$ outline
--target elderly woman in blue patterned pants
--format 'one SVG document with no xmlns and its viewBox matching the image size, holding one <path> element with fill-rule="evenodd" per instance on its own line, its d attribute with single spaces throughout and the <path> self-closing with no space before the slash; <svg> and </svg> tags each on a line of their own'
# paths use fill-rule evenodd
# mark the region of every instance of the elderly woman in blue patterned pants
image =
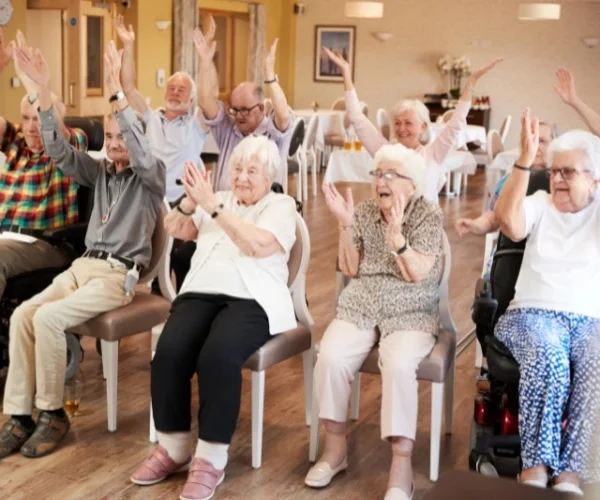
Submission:
<svg viewBox="0 0 600 500">
<path fill-rule="evenodd" d="M 554 489 L 581 495 L 580 483 L 600 481 L 600 443 L 598 439 L 600 403 L 600 308 L 598 302 L 600 271 L 600 200 L 597 195 L 600 178 L 600 139 L 585 131 L 571 131 L 554 140 L 547 152 L 551 193 L 540 191 L 526 198 L 529 174 L 539 139 L 538 119 L 530 120 L 528 109 L 523 116 L 521 139 L 521 154 L 499 198 L 496 209 L 503 233 L 515 241 L 528 239 L 514 298 L 507 312 L 497 323 L 495 334 L 510 350 L 519 364 L 521 375 L 519 391 L 520 406 L 519 423 L 522 446 L 523 469 L 519 479 L 527 485 L 546 488 L 550 480 Z M 563 414 L 568 418 L 564 433 L 561 426 Z"/>
</svg>

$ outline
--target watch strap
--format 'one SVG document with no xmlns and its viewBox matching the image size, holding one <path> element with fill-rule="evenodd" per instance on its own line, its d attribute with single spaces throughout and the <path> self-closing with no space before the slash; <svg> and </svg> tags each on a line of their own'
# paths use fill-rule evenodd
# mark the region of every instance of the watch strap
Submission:
<svg viewBox="0 0 600 500">
<path fill-rule="evenodd" d="M 271 84 L 277 82 L 278 82 L 278 77 L 277 75 L 271 80 L 266 80 L 265 79 L 264 84 Z"/>
<path fill-rule="evenodd" d="M 27 99 L 30 105 L 33 105 L 38 99 L 38 94 L 36 93 L 32 95 L 28 95 Z"/>
<path fill-rule="evenodd" d="M 181 204 L 179 204 L 176 206 L 176 210 L 182 214 L 186 216 L 192 216 L 194 212 L 195 211 L 189 212 L 187 212 L 182 209 Z"/>
<path fill-rule="evenodd" d="M 221 212 L 224 208 L 224 205 L 221 203 L 215 210 L 211 215 L 211 218 L 215 219 Z"/>
<path fill-rule="evenodd" d="M 401 248 L 394 252 L 397 256 L 399 256 L 406 252 L 408 248 L 408 241 L 405 240 L 405 243 Z"/>
<path fill-rule="evenodd" d="M 530 171 L 530 168 L 524 167 L 516 163 L 512 166 L 515 168 L 519 170 L 528 171 Z"/>
</svg>

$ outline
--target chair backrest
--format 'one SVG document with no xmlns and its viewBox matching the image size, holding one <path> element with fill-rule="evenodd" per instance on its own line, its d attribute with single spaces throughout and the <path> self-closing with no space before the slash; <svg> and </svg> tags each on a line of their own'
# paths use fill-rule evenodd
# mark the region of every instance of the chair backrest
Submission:
<svg viewBox="0 0 600 500">
<path fill-rule="evenodd" d="M 304 220 L 299 213 L 296 213 L 296 240 L 290 252 L 288 263 L 288 269 L 289 273 L 288 280 L 288 287 L 293 294 L 299 286 L 301 288 L 301 282 L 304 283 L 310 259 L 310 237 L 308 229 Z"/>
<path fill-rule="evenodd" d="M 488 165 L 491 165 L 495 157 L 500 153 L 504 151 L 504 145 L 500 134 L 497 130 L 493 129 L 488 132 L 487 139 L 487 147 L 488 161 Z"/>
<path fill-rule="evenodd" d="M 141 273 L 139 282 L 144 283 L 153 279 L 159 271 L 160 264 L 164 259 L 165 253 L 170 242 L 169 236 L 164 226 L 164 220 L 170 209 L 169 203 L 164 199 L 157 216 L 155 227 L 152 238 L 152 254 L 150 263 Z"/>
<path fill-rule="evenodd" d="M 68 127 L 81 129 L 86 134 L 88 141 L 88 151 L 101 151 L 104 144 L 104 135 L 103 124 L 97 120 L 92 118 L 67 116 L 64 119 L 64 124 Z"/>
<path fill-rule="evenodd" d="M 335 100 L 332 105 L 332 110 L 345 111 L 346 109 L 345 99 L 346 98 L 342 97 Z"/>
<path fill-rule="evenodd" d="M 264 106 L 264 112 L 265 116 L 269 117 L 271 113 L 273 109 L 273 107 L 272 100 L 269 98 L 265 98 L 263 102 Z"/>
<path fill-rule="evenodd" d="M 512 120 L 511 114 L 507 115 L 505 119 L 504 119 L 499 131 L 500 136 L 503 144 L 505 144 L 507 136 L 509 132 Z"/>
<path fill-rule="evenodd" d="M 456 338 L 457 330 L 452 317 L 450 309 L 449 294 L 449 281 L 451 266 L 451 248 L 445 231 L 443 231 L 443 271 L 438 290 L 439 290 L 439 307 L 440 323 L 442 327 Z"/>
<path fill-rule="evenodd" d="M 454 113 L 454 110 L 447 110 L 447 111 L 437 118 L 436 122 L 439 123 L 447 123 L 452 117 Z"/>
<path fill-rule="evenodd" d="M 305 128 L 304 140 L 303 144 L 303 148 L 305 152 L 310 150 L 315 145 L 318 129 L 318 125 L 319 119 L 317 115 L 313 115 L 310 119 L 307 126 Z"/>
<path fill-rule="evenodd" d="M 290 142 L 288 156 L 293 157 L 297 152 L 299 147 L 303 144 L 305 133 L 305 123 L 303 118 L 299 118 L 296 122 L 295 126 Z"/>
<path fill-rule="evenodd" d="M 390 122 L 388 114 L 384 108 L 378 108 L 376 115 L 376 125 L 379 130 L 384 137 L 388 140 L 390 140 Z"/>
</svg>

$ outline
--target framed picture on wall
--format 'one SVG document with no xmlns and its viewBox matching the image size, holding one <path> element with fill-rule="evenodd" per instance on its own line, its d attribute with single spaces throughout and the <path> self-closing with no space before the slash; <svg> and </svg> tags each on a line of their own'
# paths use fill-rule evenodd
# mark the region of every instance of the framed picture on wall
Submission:
<svg viewBox="0 0 600 500">
<path fill-rule="evenodd" d="M 354 80 L 355 42 L 356 26 L 341 26 L 317 25 L 315 28 L 315 44 L 314 81 L 319 82 L 343 82 L 343 78 L 341 72 L 337 66 L 329 59 L 324 50 L 326 48 L 340 55 L 349 62 Z"/>
</svg>

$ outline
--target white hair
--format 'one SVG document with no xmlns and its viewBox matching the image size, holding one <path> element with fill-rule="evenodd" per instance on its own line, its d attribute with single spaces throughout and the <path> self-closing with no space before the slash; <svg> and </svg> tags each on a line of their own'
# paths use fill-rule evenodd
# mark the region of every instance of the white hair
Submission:
<svg viewBox="0 0 600 500">
<path fill-rule="evenodd" d="M 581 130 L 571 130 L 561 135 L 552 141 L 547 152 L 548 162 L 548 167 L 552 166 L 555 154 L 560 152 L 581 151 L 584 155 L 584 169 L 590 170 L 594 179 L 600 179 L 600 138 L 587 131 Z"/>
<path fill-rule="evenodd" d="M 376 170 L 382 162 L 388 162 L 396 163 L 401 165 L 403 174 L 411 179 L 415 187 L 415 196 L 419 196 L 423 194 L 425 189 L 426 176 L 425 175 L 426 165 L 424 157 L 414 150 L 407 148 L 401 144 L 390 144 L 380 148 L 375 155 L 373 161 L 373 169 Z"/>
<path fill-rule="evenodd" d="M 279 151 L 276 144 L 271 140 L 265 136 L 257 136 L 249 135 L 240 142 L 233 150 L 229 159 L 228 169 L 230 169 L 238 162 L 247 162 L 254 158 L 262 165 L 267 176 L 274 181 L 281 166 L 281 159 Z"/>
<path fill-rule="evenodd" d="M 182 71 L 178 71 L 170 76 L 167 81 L 167 87 L 170 81 L 176 78 L 182 77 L 187 79 L 190 84 L 190 98 L 191 96 L 190 106 L 188 112 L 190 113 L 194 113 L 196 109 L 197 101 L 197 93 L 198 95 L 197 86 L 195 80 L 186 72 Z"/>
<path fill-rule="evenodd" d="M 407 111 L 413 110 L 415 112 L 417 119 L 421 124 L 426 123 L 426 128 L 420 137 L 420 142 L 423 144 L 427 144 L 430 139 L 430 114 L 428 109 L 422 101 L 418 100 L 404 100 L 397 103 L 392 110 L 392 118 L 394 119 L 398 116 Z"/>
</svg>

